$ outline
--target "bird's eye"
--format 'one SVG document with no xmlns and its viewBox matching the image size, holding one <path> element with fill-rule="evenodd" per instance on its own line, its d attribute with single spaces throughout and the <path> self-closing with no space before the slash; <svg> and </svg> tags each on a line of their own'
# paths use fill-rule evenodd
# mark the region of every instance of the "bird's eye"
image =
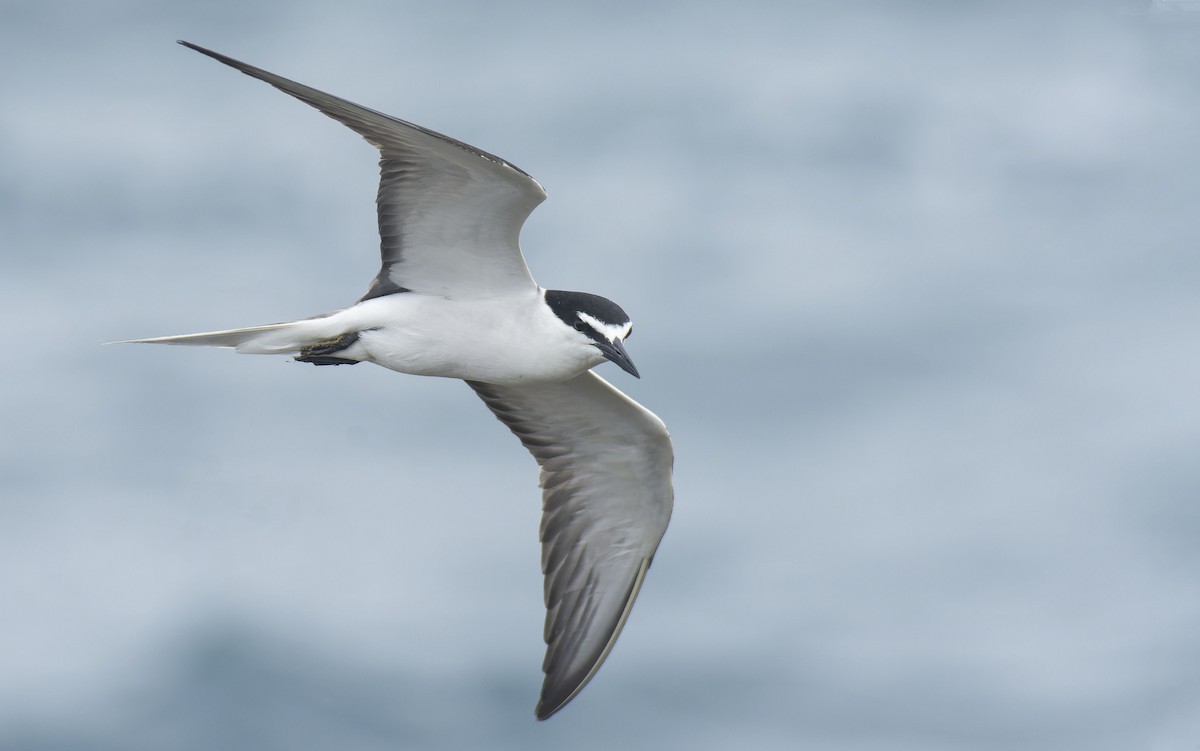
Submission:
<svg viewBox="0 0 1200 751">
<path fill-rule="evenodd" d="M 632 336 L 633 328 L 632 323 L 623 338 L 626 339 L 630 338 Z"/>
</svg>

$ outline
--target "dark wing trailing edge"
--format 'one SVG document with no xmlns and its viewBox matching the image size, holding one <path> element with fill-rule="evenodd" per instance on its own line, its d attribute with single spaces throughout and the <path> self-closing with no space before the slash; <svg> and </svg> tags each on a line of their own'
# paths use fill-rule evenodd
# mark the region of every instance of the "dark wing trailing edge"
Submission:
<svg viewBox="0 0 1200 751">
<path fill-rule="evenodd" d="M 575 697 L 598 670 L 621 632 L 670 517 L 673 501 L 671 478 L 673 454 L 668 431 L 657 417 L 589 370 L 568 382 L 512 386 L 468 382 L 498 418 L 511 429 L 540 464 L 544 506 L 541 526 L 542 562 L 546 605 L 544 683 L 536 715 L 544 720 Z"/>
<path fill-rule="evenodd" d="M 484 297 L 537 288 L 520 253 L 519 234 L 526 217 L 546 198 L 542 187 L 526 173 L 499 157 L 439 133 L 344 100 L 185 41 L 179 43 L 215 59 L 303 101 L 358 133 L 381 152 L 381 178 L 377 200 L 383 266 L 363 300 L 406 290 L 460 299 Z"/>
</svg>

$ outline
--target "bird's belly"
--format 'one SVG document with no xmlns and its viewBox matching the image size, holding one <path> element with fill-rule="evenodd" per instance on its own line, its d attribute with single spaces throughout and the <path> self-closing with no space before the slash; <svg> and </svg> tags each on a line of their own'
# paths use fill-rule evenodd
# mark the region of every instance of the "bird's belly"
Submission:
<svg viewBox="0 0 1200 751">
<path fill-rule="evenodd" d="M 421 310 L 413 310 L 414 315 L 388 321 L 359 331 L 359 342 L 370 361 L 395 371 L 417 375 L 445 377 L 499 384 L 512 384 L 542 381 L 563 381 L 577 376 L 603 360 L 597 349 L 593 355 L 591 347 L 574 347 L 553 336 L 541 336 L 536 326 L 518 319 L 501 325 L 496 323 L 501 317 L 488 310 L 477 310 L 469 303 L 454 303 L 450 306 L 435 305 L 422 301 Z"/>
<path fill-rule="evenodd" d="M 396 371 L 416 375 L 445 377 L 499 384 L 512 384 L 539 381 L 563 381 L 577 376 L 595 364 L 550 348 L 527 348 L 519 350 L 498 347 L 496 341 L 481 341 L 468 338 L 450 342 L 428 340 L 410 331 L 378 329 L 361 332 L 360 339 L 372 362 Z"/>
</svg>

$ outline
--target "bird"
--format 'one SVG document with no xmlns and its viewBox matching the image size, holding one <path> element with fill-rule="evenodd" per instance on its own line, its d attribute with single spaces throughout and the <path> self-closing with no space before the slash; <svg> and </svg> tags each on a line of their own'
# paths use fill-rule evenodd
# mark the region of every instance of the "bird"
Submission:
<svg viewBox="0 0 1200 751">
<path fill-rule="evenodd" d="M 178 43 L 275 87 L 355 131 L 380 152 L 380 180 L 376 200 L 382 264 L 364 295 L 349 307 L 294 321 L 194 334 L 125 340 L 125 342 L 234 348 L 239 353 L 291 355 L 297 361 L 325 367 L 370 362 L 405 374 L 462 379 L 516 436 L 539 464 L 543 507 L 539 533 L 545 606 L 543 683 L 534 716 L 544 721 L 576 697 L 607 658 L 624 626 L 670 520 L 674 501 L 672 440 L 662 420 L 591 370 L 607 360 L 638 379 L 640 375 L 624 346 L 634 327 L 628 315 L 613 301 L 592 293 L 541 288 L 532 278 L 520 248 L 519 235 L 526 218 L 547 196 L 540 183 L 512 163 L 454 138 L 314 89 L 181 39 Z"/>
</svg>

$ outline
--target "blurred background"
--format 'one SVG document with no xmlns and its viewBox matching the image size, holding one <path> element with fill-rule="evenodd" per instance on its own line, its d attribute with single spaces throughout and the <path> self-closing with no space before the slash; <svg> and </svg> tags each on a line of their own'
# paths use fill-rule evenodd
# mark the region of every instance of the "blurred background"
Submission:
<svg viewBox="0 0 1200 751">
<path fill-rule="evenodd" d="M 0 5 L 0 298 L 8 342 L 0 373 L 0 749 L 130 751 L 261 749 L 1052 749 L 1194 751 L 1200 744 L 1200 252 L 1200 5 L 1183 2 L 420 2 L 110 2 L 5 0 Z M 533 721 L 543 647 L 536 464 L 461 382 L 405 377 L 377 368 L 316 368 L 278 358 L 100 343 L 279 321 L 342 307 L 358 298 L 377 269 L 375 152 L 350 131 L 272 89 L 173 43 L 180 37 L 480 146 L 530 171 L 550 192 L 522 235 L 528 263 L 542 285 L 606 294 L 633 314 L 639 382 L 605 364 L 598 370 L 669 423 L 677 445 L 675 516 L 624 635 L 595 682 L 550 722 Z"/>
</svg>

